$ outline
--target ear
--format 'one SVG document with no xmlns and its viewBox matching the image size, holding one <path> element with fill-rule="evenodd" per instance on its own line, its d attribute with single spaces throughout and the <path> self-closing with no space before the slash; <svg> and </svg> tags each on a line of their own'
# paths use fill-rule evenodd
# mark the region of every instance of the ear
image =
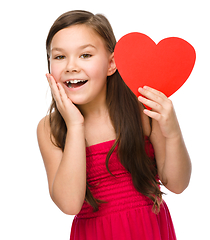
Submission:
<svg viewBox="0 0 210 240">
<path fill-rule="evenodd" d="M 114 74 L 116 70 L 116 66 L 114 58 L 114 52 L 110 55 L 109 60 L 109 67 L 107 72 L 107 76 L 110 76 Z"/>
</svg>

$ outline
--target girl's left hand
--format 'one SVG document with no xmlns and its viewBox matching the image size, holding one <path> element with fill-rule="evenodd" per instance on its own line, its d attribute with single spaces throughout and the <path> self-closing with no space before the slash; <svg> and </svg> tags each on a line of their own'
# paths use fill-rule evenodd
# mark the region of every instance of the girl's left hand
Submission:
<svg viewBox="0 0 210 240">
<path fill-rule="evenodd" d="M 137 89 L 142 96 L 139 96 L 138 99 L 140 102 L 151 108 L 151 110 L 145 109 L 143 110 L 145 114 L 158 122 L 161 130 L 164 137 L 169 138 L 174 138 L 178 136 L 180 136 L 181 132 L 177 118 L 173 106 L 172 101 L 166 97 L 163 93 L 152 88 L 145 86 L 142 88 Z"/>
</svg>

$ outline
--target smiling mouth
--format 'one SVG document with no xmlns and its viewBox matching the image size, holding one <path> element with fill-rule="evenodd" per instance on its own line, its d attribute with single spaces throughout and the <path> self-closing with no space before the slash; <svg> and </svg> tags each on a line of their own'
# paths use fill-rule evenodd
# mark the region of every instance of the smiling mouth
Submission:
<svg viewBox="0 0 210 240">
<path fill-rule="evenodd" d="M 66 81 L 65 84 L 68 88 L 76 88 L 81 86 L 85 84 L 88 80 L 68 80 L 70 81 Z"/>
</svg>

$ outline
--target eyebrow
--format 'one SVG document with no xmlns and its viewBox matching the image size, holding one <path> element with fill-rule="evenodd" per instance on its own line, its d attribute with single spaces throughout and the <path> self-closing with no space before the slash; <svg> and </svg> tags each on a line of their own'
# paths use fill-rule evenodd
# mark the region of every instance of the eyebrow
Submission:
<svg viewBox="0 0 210 240">
<path fill-rule="evenodd" d="M 62 50 L 64 49 L 60 48 L 55 47 L 57 48 L 52 48 L 51 51 L 64 51 Z"/>
<path fill-rule="evenodd" d="M 84 45 L 83 45 L 78 48 L 83 49 L 84 49 L 88 47 L 96 48 L 94 45 L 90 44 L 86 44 Z"/>
<path fill-rule="evenodd" d="M 84 49 L 88 47 L 91 47 L 96 49 L 96 47 L 94 45 L 90 44 L 87 44 L 80 46 L 79 49 Z M 56 47 L 51 50 L 52 51 L 62 51 L 65 49 Z"/>
</svg>

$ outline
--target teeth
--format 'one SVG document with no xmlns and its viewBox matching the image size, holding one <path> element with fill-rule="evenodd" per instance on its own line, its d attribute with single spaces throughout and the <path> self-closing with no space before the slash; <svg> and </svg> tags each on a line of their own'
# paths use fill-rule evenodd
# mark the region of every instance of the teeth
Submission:
<svg viewBox="0 0 210 240">
<path fill-rule="evenodd" d="M 69 80 L 71 81 L 66 81 L 67 84 L 71 83 L 75 83 L 84 82 L 87 80 Z"/>
</svg>

